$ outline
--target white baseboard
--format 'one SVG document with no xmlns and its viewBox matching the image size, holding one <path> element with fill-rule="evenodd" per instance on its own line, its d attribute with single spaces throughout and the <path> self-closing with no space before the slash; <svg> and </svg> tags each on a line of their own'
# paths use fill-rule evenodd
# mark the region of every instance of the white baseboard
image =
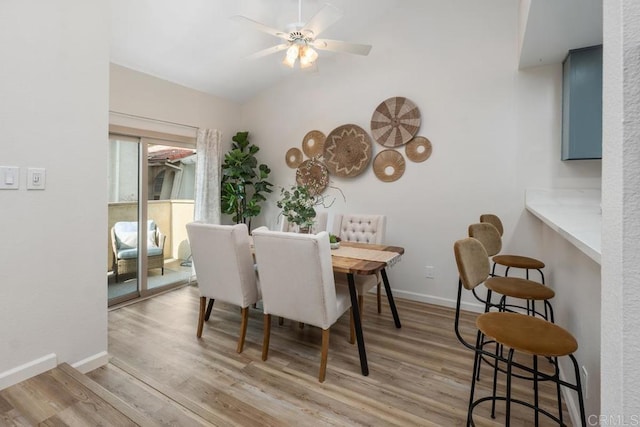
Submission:
<svg viewBox="0 0 640 427">
<path fill-rule="evenodd" d="M 109 363 L 110 355 L 105 351 L 104 351 L 74 363 L 71 366 L 80 372 L 84 374 L 105 365 Z"/>
<path fill-rule="evenodd" d="M 394 296 L 414 301 L 423 302 L 446 307 L 455 308 L 456 304 L 456 300 L 435 296 L 400 290 L 398 289 L 393 289 L 392 291 Z M 461 305 L 463 310 L 480 313 L 484 312 L 484 306 L 476 303 L 469 303 L 463 301 Z"/>
<path fill-rule="evenodd" d="M 54 368 L 58 366 L 58 362 L 56 354 L 52 353 L 42 357 L 11 369 L 4 372 L 0 373 L 0 390 L 4 389 Z M 110 356 L 105 350 L 75 363 L 71 366 L 84 374 L 108 363 Z"/>
<path fill-rule="evenodd" d="M 4 372 L 0 373 L 0 390 L 4 389 L 54 368 L 57 366 L 57 358 L 56 354 L 52 353 L 16 367 Z"/>
</svg>

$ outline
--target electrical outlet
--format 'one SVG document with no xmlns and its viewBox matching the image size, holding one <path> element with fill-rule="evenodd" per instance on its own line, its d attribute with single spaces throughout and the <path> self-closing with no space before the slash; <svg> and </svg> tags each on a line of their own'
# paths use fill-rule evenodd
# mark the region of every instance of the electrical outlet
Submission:
<svg viewBox="0 0 640 427">
<path fill-rule="evenodd" d="M 435 277 L 435 267 L 433 266 L 426 266 L 425 269 L 425 277 L 429 279 L 434 279 Z"/>
<path fill-rule="evenodd" d="M 583 365 L 581 367 L 582 383 L 584 391 L 584 399 L 588 399 L 589 395 L 588 380 L 589 380 L 587 368 Z"/>
</svg>

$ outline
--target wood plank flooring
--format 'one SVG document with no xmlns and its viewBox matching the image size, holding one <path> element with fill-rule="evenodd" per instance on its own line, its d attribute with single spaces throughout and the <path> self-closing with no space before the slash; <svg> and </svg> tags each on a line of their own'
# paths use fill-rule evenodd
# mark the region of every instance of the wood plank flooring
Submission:
<svg viewBox="0 0 640 427">
<path fill-rule="evenodd" d="M 107 412 L 101 425 L 121 425 L 142 424 L 136 413 L 149 425 L 197 426 L 201 425 L 232 426 L 448 426 L 465 424 L 473 354 L 457 341 L 454 332 L 454 310 L 442 307 L 396 299 L 403 328 L 395 329 L 389 307 L 384 302 L 382 314 L 376 313 L 375 295 L 366 295 L 363 323 L 370 373 L 368 377 L 361 376 L 357 347 L 348 343 L 349 319 L 345 316 L 332 328 L 326 381 L 320 384 L 317 379 L 320 358 L 321 330 L 307 326 L 300 330 L 297 322 L 286 321 L 282 327 L 273 319 L 269 360 L 261 361 L 263 315 L 259 309 L 251 309 L 244 353 L 235 352 L 240 323 L 240 308 L 216 302 L 210 319 L 205 325 L 202 339 L 196 339 L 199 291 L 193 286 L 186 287 L 112 311 L 109 315 L 109 352 L 112 358 L 109 364 L 87 375 L 129 406 L 131 416 L 116 420 Z M 52 415 L 35 406 L 33 413 L 18 404 L 19 396 L 7 397 L 5 391 L 0 392 L 0 425 L 24 425 L 18 422 L 1 424 L 11 415 L 20 414 L 27 425 L 43 422 L 47 417 L 57 416 L 53 425 L 95 425 L 99 423 L 79 424 L 70 416 Z M 504 404 L 497 404 L 497 419 L 490 418 L 490 402 L 475 409 L 474 420 L 479 427 L 504 425 Z M 533 411 L 516 405 L 512 407 L 512 426 L 533 426 Z M 544 383 L 540 394 L 543 407 L 554 414 L 556 406 L 555 387 Z M 533 400 L 531 382 L 515 381 L 514 396 L 524 400 Z M 491 382 L 489 368 L 485 367 L 475 396 L 489 395 Z M 475 314 L 465 313 L 462 319 L 463 329 L 469 340 L 473 340 Z M 59 393 L 45 380 L 42 393 Z M 63 399 L 60 408 L 74 406 Z M 543 418 L 540 425 L 556 425 Z M 502 379 L 499 383 L 499 393 L 505 392 Z M 570 421 L 565 410 L 565 422 Z"/>
</svg>

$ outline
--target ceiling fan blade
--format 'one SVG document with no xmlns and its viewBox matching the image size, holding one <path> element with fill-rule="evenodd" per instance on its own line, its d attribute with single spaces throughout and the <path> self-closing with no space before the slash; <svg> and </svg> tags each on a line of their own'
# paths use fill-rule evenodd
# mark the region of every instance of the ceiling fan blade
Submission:
<svg viewBox="0 0 640 427">
<path fill-rule="evenodd" d="M 277 45 L 258 51 L 246 57 L 249 59 L 254 59 L 259 58 L 275 53 L 285 50 L 289 47 L 289 43 L 284 43 L 282 44 Z"/>
<path fill-rule="evenodd" d="M 314 38 L 318 36 L 323 31 L 341 18 L 343 14 L 341 10 L 329 4 L 325 4 L 306 24 L 303 28 L 302 32 Z"/>
<path fill-rule="evenodd" d="M 237 22 L 250 25 L 254 28 L 258 30 L 282 39 L 288 40 L 289 34 L 280 30 L 275 29 L 259 22 L 241 15 L 235 15 L 230 18 Z"/>
<path fill-rule="evenodd" d="M 324 39 L 320 39 L 312 42 L 312 46 L 318 49 L 323 50 L 348 53 L 362 55 L 368 55 L 372 47 L 371 45 L 358 44 L 335 40 Z"/>
</svg>

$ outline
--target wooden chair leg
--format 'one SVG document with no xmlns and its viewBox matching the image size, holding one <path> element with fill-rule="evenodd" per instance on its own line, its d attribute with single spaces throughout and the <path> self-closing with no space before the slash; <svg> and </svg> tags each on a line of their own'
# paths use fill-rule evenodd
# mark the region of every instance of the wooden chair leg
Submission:
<svg viewBox="0 0 640 427">
<path fill-rule="evenodd" d="M 240 335 L 239 340 L 237 346 L 237 353 L 242 353 L 246 335 L 248 321 L 248 317 L 249 311 L 248 307 L 241 308 L 242 321 L 241 319 Z"/>
<path fill-rule="evenodd" d="M 199 339 L 202 335 L 204 320 L 205 315 L 206 297 L 200 297 L 199 317 L 197 331 L 197 336 Z"/>
<path fill-rule="evenodd" d="M 322 334 L 322 343 L 321 358 L 321 362 L 319 376 L 319 382 L 324 382 L 326 374 L 327 360 L 328 355 L 330 330 L 328 329 L 323 329 Z"/>
<path fill-rule="evenodd" d="M 206 321 L 208 321 L 210 317 L 214 303 L 215 299 L 211 298 L 208 303 L 204 319 Z"/>
<path fill-rule="evenodd" d="M 264 314 L 264 334 L 263 339 L 262 358 L 263 362 L 267 360 L 268 354 L 270 335 L 271 319 L 271 314 Z"/>
<path fill-rule="evenodd" d="M 378 282 L 377 287 L 377 306 L 378 314 L 381 314 L 381 284 L 382 283 Z"/>
<path fill-rule="evenodd" d="M 364 296 L 361 294 L 359 294 L 358 297 L 358 301 L 359 309 L 361 317 L 363 316 L 364 310 L 363 312 L 364 300 Z"/>
</svg>

